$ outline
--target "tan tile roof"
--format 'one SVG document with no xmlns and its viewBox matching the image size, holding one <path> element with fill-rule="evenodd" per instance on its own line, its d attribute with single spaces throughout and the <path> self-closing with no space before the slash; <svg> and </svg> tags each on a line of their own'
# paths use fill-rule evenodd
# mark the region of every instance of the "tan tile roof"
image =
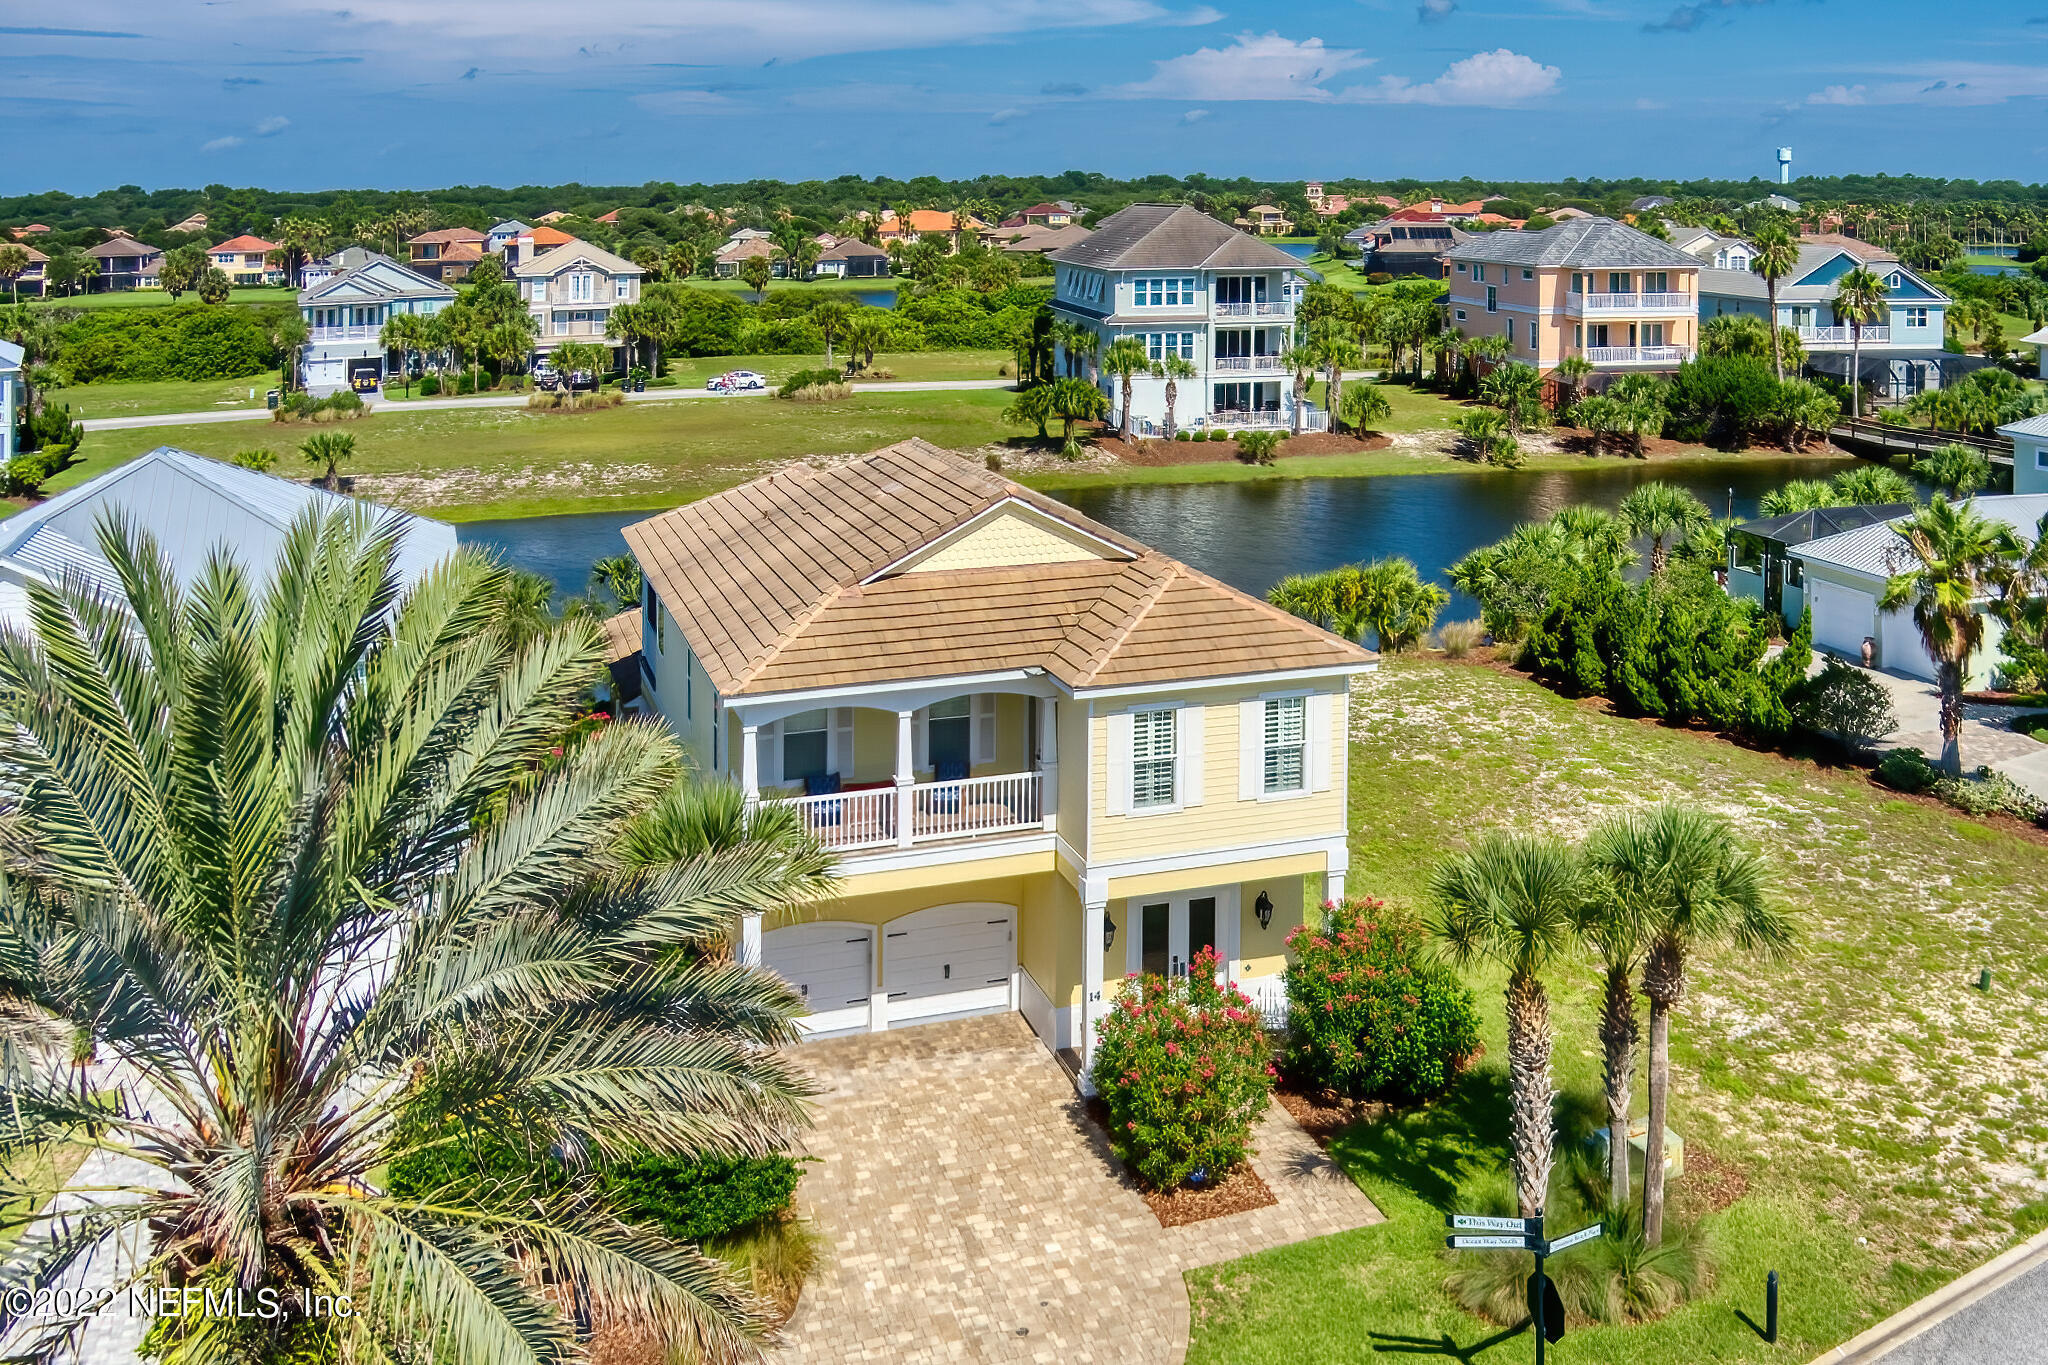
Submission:
<svg viewBox="0 0 2048 1365">
<path fill-rule="evenodd" d="M 464 227 L 450 227 L 421 233 L 407 240 L 408 245 L 415 244 L 464 243 L 480 243 L 487 240 L 486 234 Z"/>
<path fill-rule="evenodd" d="M 1042 668 L 1071 688 L 1145 684 L 1365 664 L 1373 654 L 1233 589 L 1056 502 L 919 440 L 909 440 L 837 466 L 791 468 L 625 528 L 624 537 L 721 695 L 740 696 L 1021 668 Z M 1107 544 L 1103 557 L 1059 563 L 874 576 L 1005 500 L 1014 500 Z"/>
<path fill-rule="evenodd" d="M 635 607 L 618 613 L 602 622 L 602 628 L 607 664 L 616 664 L 641 651 L 643 637 L 641 608 Z"/>
<path fill-rule="evenodd" d="M 1091 234 L 1054 252 L 1052 258 L 1062 263 L 1111 269 L 1300 268 L 1301 260 L 1186 205 L 1136 204 L 1105 217 Z"/>
</svg>

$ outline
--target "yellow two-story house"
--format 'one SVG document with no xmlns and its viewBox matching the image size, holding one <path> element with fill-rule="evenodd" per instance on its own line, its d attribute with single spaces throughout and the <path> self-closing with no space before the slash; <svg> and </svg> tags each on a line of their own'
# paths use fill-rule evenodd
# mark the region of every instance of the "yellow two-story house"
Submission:
<svg viewBox="0 0 2048 1365">
<path fill-rule="evenodd" d="M 756 800 L 789 802 L 842 862 L 842 895 L 832 905 L 746 921 L 741 952 L 783 973 L 811 1002 L 811 1032 L 873 1031 L 974 1014 L 1016 1010 L 1071 1068 L 1088 1064 L 1095 1022 L 1127 973 L 1182 974 L 1205 946 L 1269 1013 L 1281 1010 L 1286 932 L 1342 891 L 1347 864 L 1346 738 L 1349 678 L 1374 667 L 1374 654 L 1280 611 L 998 475 L 915 439 L 839 465 L 788 469 L 624 529 L 645 576 L 643 695 L 708 769 L 740 783 Z"/>
</svg>

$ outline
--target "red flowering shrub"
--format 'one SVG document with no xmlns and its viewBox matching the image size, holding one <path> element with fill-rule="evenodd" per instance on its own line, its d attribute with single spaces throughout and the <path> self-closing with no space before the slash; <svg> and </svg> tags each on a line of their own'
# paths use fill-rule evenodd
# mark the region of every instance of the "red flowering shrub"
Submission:
<svg viewBox="0 0 2048 1365">
<path fill-rule="evenodd" d="M 1478 1049 L 1478 1018 L 1472 994 L 1448 969 L 1425 960 L 1422 928 L 1374 898 L 1348 898 L 1340 905 L 1326 907 L 1324 926 L 1302 924 L 1289 934 L 1290 959 L 1285 974 L 1288 1003 L 1288 1036 L 1284 1061 L 1291 1078 L 1347 1097 L 1413 1101 L 1441 1093 Z"/>
<path fill-rule="evenodd" d="M 1216 1180 L 1248 1157 L 1250 1128 L 1266 1109 L 1273 1072 L 1259 1012 L 1236 986 L 1220 987 L 1214 981 L 1218 958 L 1208 949 L 1194 958 L 1185 977 L 1173 981 L 1150 975 L 1127 980 L 1117 1004 L 1100 1024 L 1092 1079 L 1109 1112 L 1109 1136 L 1113 1150 L 1149 1186 L 1161 1190 Z"/>
</svg>

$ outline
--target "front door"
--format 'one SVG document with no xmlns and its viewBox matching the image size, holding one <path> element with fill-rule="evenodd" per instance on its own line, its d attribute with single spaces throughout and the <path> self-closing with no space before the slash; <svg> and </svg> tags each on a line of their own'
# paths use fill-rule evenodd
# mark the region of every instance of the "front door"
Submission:
<svg viewBox="0 0 2048 1365">
<path fill-rule="evenodd" d="M 1222 898 L 1211 891 L 1194 894 L 1132 900 L 1133 943 L 1127 958 L 1127 971 L 1172 978 L 1184 976 L 1192 959 L 1205 948 L 1217 952 L 1219 980 L 1223 978 L 1234 945 L 1223 942 L 1224 916 L 1218 913 Z"/>
</svg>

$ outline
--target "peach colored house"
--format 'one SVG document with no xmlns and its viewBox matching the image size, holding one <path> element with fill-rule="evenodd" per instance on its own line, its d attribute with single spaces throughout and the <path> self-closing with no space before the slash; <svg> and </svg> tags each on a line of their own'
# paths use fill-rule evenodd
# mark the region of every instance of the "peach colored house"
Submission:
<svg viewBox="0 0 2048 1365">
<path fill-rule="evenodd" d="M 1499 332 L 1512 341 L 1509 357 L 1548 373 L 1567 355 L 1581 355 L 1599 371 L 1671 370 L 1694 355 L 1698 322 L 1699 259 L 1612 218 L 1589 217 L 1566 221 L 1538 232 L 1498 231 L 1477 234 L 1444 254 L 1450 325 L 1469 338 Z"/>
</svg>

